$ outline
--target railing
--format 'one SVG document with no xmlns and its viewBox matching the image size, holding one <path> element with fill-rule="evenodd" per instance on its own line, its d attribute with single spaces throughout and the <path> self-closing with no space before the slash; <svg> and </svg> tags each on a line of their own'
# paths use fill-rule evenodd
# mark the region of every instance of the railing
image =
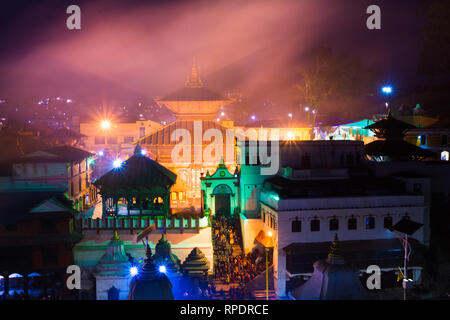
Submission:
<svg viewBox="0 0 450 320">
<path fill-rule="evenodd" d="M 186 218 L 174 216 L 168 217 L 142 216 L 137 217 L 127 216 L 118 216 L 117 218 L 111 217 L 106 217 L 94 219 L 81 217 L 74 220 L 74 227 L 76 232 L 85 233 L 91 231 L 96 231 L 97 234 L 104 233 L 101 231 L 124 230 L 129 231 L 131 234 L 139 232 L 155 223 L 155 225 L 157 230 L 165 229 L 168 233 L 171 229 L 177 233 L 182 233 L 186 232 L 191 233 L 199 233 L 200 229 L 210 226 L 207 217 L 190 217 Z"/>
</svg>

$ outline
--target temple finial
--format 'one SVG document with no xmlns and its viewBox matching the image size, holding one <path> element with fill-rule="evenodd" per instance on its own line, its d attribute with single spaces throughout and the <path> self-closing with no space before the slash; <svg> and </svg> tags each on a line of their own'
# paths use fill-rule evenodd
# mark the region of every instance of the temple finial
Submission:
<svg viewBox="0 0 450 320">
<path fill-rule="evenodd" d="M 342 258 L 342 257 L 340 253 L 339 246 L 339 242 L 337 234 L 337 232 L 334 237 L 334 239 L 332 243 L 330 249 L 331 247 L 331 252 L 328 254 L 328 258 Z"/>
<path fill-rule="evenodd" d="M 188 87 L 202 87 L 203 85 L 198 72 L 198 68 L 195 62 L 195 58 L 194 58 L 190 76 L 187 79 L 185 83 L 185 86 Z"/>
<path fill-rule="evenodd" d="M 113 240 L 120 240 L 120 238 L 118 234 L 117 230 L 114 230 L 114 234 L 112 238 L 110 239 Z"/>
</svg>

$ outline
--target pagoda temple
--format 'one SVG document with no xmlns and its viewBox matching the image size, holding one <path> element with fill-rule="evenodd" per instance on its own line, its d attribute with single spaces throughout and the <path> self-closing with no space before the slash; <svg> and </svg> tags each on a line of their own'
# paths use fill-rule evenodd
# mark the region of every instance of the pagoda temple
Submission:
<svg viewBox="0 0 450 320">
<path fill-rule="evenodd" d="M 222 155 L 226 154 L 227 146 L 234 150 L 234 139 L 227 139 L 227 128 L 216 121 L 216 116 L 220 108 L 235 101 L 225 97 L 206 87 L 200 77 L 197 66 L 193 64 L 190 75 L 186 81 L 184 87 L 161 98 L 156 100 L 159 104 L 164 105 L 171 110 L 176 117 L 175 121 L 155 132 L 140 139 L 139 143 L 146 149 L 153 159 L 177 174 L 179 178 L 172 194 L 172 208 L 175 212 L 188 208 L 193 208 L 199 212 L 201 208 L 201 190 L 200 177 L 208 171 L 213 172 L 220 161 L 220 155 L 214 155 L 208 159 L 203 159 L 203 155 L 213 148 L 222 149 Z M 184 148 L 182 159 L 173 159 L 174 148 L 182 144 Z M 232 173 L 236 167 L 234 155 L 231 159 L 225 158 L 225 163 Z M 211 142 L 211 137 L 205 138 L 210 132 L 219 132 L 223 139 L 218 141 L 216 136 Z"/>
<path fill-rule="evenodd" d="M 388 160 L 393 161 L 416 160 L 422 160 L 433 156 L 435 155 L 431 152 L 404 141 L 405 134 L 408 130 L 415 129 L 416 127 L 405 122 L 393 118 L 389 110 L 387 117 L 364 128 L 371 130 L 379 140 L 374 141 L 365 145 L 365 153 L 372 159 L 378 161 L 384 161 Z"/>
<path fill-rule="evenodd" d="M 133 156 L 126 161 L 122 163 L 120 167 L 113 169 L 94 182 L 94 185 L 99 188 L 102 199 L 102 203 L 103 215 L 139 215 L 168 216 L 170 197 L 170 189 L 175 182 L 177 177 L 174 173 L 144 155 L 140 146 L 137 145 Z"/>
</svg>

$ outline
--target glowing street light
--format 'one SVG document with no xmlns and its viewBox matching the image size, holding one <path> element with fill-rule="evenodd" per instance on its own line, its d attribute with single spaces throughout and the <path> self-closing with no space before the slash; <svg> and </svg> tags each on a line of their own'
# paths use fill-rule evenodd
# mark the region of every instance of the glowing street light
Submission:
<svg viewBox="0 0 450 320">
<path fill-rule="evenodd" d="M 308 107 L 306 107 L 304 108 L 305 112 L 307 112 L 311 109 Z"/>
<path fill-rule="evenodd" d="M 162 273 L 166 273 L 167 271 L 166 266 L 162 265 L 160 266 L 159 267 L 159 272 Z"/>
<path fill-rule="evenodd" d="M 106 130 L 111 128 L 111 122 L 108 120 L 102 120 L 100 124 L 102 129 Z"/>
<path fill-rule="evenodd" d="M 225 113 L 223 112 L 221 112 L 221 116 L 225 116 Z"/>
<path fill-rule="evenodd" d="M 129 269 L 129 274 L 133 277 L 137 275 L 138 273 L 138 268 L 134 266 Z"/>
<path fill-rule="evenodd" d="M 293 140 L 294 138 L 294 133 L 290 131 L 289 131 L 287 135 L 287 136 L 289 140 Z"/>
<path fill-rule="evenodd" d="M 251 117 L 251 120 L 255 120 L 256 118 L 255 114 L 254 116 L 253 114 Z"/>
<path fill-rule="evenodd" d="M 145 156 L 147 153 L 145 149 L 141 149 L 141 155 Z"/>
<path fill-rule="evenodd" d="M 118 168 L 121 167 L 122 163 L 123 162 L 119 159 L 115 159 L 113 162 L 113 166 L 114 168 Z"/>
<path fill-rule="evenodd" d="M 293 116 L 291 112 L 290 114 L 289 112 L 288 117 L 292 119 Z"/>
<path fill-rule="evenodd" d="M 100 157 L 104 156 L 104 151 L 102 150 L 101 149 L 98 153 L 98 154 Z"/>
</svg>

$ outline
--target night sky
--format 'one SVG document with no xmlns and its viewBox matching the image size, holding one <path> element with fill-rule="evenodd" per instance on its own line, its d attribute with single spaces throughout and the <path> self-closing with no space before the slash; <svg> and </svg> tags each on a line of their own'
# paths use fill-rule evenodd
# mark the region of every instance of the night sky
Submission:
<svg viewBox="0 0 450 320">
<path fill-rule="evenodd" d="M 272 81 L 278 84 L 273 86 L 273 91 L 282 92 L 282 87 L 294 77 L 293 66 L 307 63 L 308 52 L 316 45 L 326 45 L 338 52 L 360 56 L 366 64 L 379 70 L 387 81 L 403 88 L 414 85 L 417 80 L 417 62 L 420 51 L 422 17 L 417 0 L 366 0 L 218 1 L 36 1 L 3 0 L 0 5 L 0 99 L 16 99 L 62 95 L 73 96 L 117 97 L 127 99 L 148 98 L 162 95 L 183 85 L 194 56 L 198 64 L 203 79 L 209 85 L 223 92 L 240 90 L 249 95 L 258 95 L 266 83 Z M 366 7 L 372 4 L 380 5 L 382 12 L 382 30 L 371 31 L 366 28 Z M 71 4 L 80 4 L 82 30 L 69 31 L 66 27 L 66 8 Z"/>
</svg>

